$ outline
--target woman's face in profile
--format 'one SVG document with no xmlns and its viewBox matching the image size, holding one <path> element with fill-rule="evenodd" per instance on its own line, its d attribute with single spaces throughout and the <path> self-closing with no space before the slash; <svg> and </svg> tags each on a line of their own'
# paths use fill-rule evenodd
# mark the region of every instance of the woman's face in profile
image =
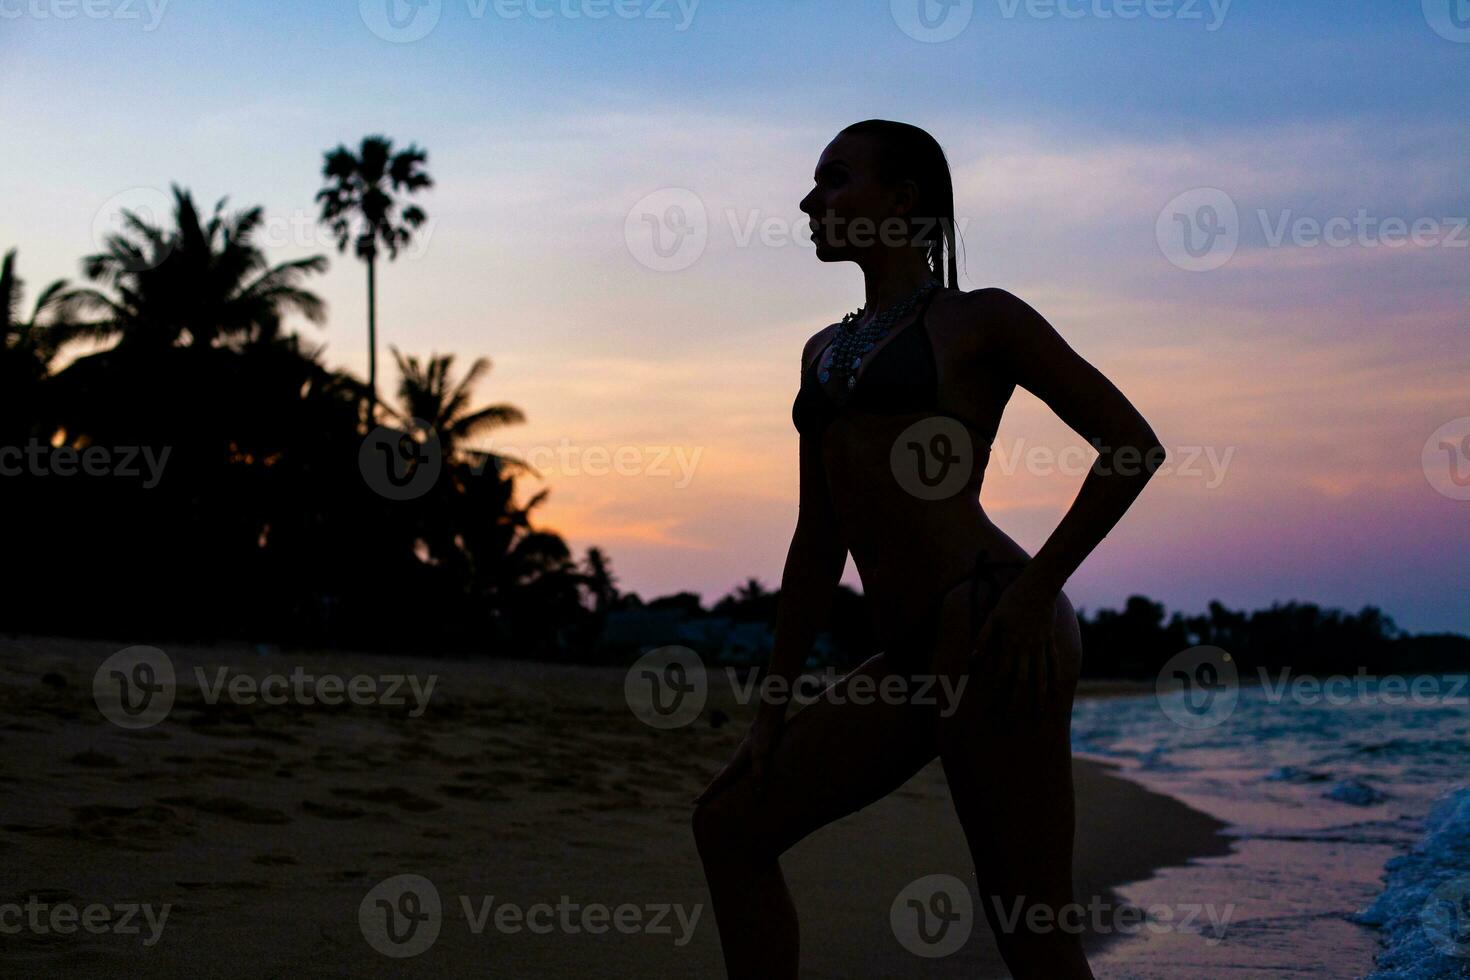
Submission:
<svg viewBox="0 0 1470 980">
<path fill-rule="evenodd" d="M 852 260 L 859 254 L 878 245 L 885 227 L 890 235 L 895 232 L 898 201 L 894 189 L 883 186 L 877 177 L 876 152 L 869 137 L 857 135 L 841 135 L 826 147 L 820 157 L 814 174 L 815 186 L 799 205 L 802 212 L 809 216 L 818 259 L 826 262 Z"/>
</svg>

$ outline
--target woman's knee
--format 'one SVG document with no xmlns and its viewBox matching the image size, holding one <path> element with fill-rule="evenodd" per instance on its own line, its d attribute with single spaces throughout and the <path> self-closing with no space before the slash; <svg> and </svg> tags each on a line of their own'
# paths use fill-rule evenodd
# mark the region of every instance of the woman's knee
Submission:
<svg viewBox="0 0 1470 980">
<path fill-rule="evenodd" d="M 756 849 L 755 837 L 752 832 L 753 812 L 750 804 L 742 800 L 743 795 L 738 784 L 727 789 L 717 797 L 695 805 L 692 817 L 692 828 L 699 853 L 706 861 L 750 856 Z"/>
</svg>

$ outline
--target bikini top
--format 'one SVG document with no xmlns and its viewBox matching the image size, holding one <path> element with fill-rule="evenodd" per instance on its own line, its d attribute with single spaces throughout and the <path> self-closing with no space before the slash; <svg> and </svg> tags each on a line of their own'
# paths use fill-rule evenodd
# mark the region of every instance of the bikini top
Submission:
<svg viewBox="0 0 1470 980">
<path fill-rule="evenodd" d="M 929 413 L 960 418 L 939 408 L 937 363 L 925 323 L 928 307 L 937 290 L 933 290 L 924 300 L 917 318 L 881 347 L 861 372 L 847 399 L 840 405 L 826 392 L 817 377 L 818 366 L 827 352 L 825 346 L 804 373 L 792 409 L 793 424 L 802 435 L 821 433 L 835 417 L 850 411 L 884 414 Z M 977 431 L 984 431 L 970 421 L 958 419 Z"/>
</svg>

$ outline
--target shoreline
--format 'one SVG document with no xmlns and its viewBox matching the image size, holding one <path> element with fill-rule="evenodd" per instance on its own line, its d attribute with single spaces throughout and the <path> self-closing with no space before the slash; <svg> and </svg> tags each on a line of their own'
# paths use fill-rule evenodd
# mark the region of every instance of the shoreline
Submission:
<svg viewBox="0 0 1470 980">
<path fill-rule="evenodd" d="M 181 680 L 174 709 L 155 726 L 130 732 L 102 719 L 92 695 L 92 673 L 123 644 L 53 638 L 0 638 L 1 776 L 8 790 L 0 809 L 0 903 L 40 893 L 55 902 L 172 904 L 160 940 L 140 951 L 139 937 L 20 935 L 0 958 L 50 975 L 101 976 L 122 966 L 151 975 L 427 976 L 432 975 L 548 976 L 568 973 L 705 977 L 721 974 L 718 941 L 689 825 L 691 798 L 739 741 L 739 707 L 730 705 L 724 722 L 656 732 L 636 719 L 623 699 L 624 670 L 532 662 L 341 654 L 260 654 L 246 647 L 167 646 Z M 979 906 L 972 935 L 956 954 L 923 959 L 898 944 L 888 918 L 897 894 L 914 879 L 939 872 L 971 880 L 969 855 L 937 761 L 888 797 L 800 842 L 782 861 L 802 920 L 804 977 L 1004 975 Z M 1076 759 L 1078 902 L 1118 903 L 1118 889 L 1194 859 L 1231 851 L 1224 824 L 1097 761 Z M 389 706 L 207 703 L 193 681 L 195 667 L 238 675 L 414 672 L 438 678 L 422 716 Z M 473 931 L 471 914 L 490 895 L 497 902 L 702 907 L 682 946 L 674 935 Z M 411 959 L 392 959 L 371 949 L 359 925 L 359 908 L 375 884 L 403 873 L 427 877 L 443 898 L 443 926 L 431 949 Z M 1089 935 L 1089 949 L 1110 948 L 1126 936 Z M 1079 694 L 1141 693 L 1135 686 Z"/>
</svg>

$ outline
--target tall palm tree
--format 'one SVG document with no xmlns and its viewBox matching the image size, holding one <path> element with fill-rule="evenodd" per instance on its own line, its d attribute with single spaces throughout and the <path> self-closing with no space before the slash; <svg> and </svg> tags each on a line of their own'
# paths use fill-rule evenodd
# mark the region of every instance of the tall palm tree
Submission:
<svg viewBox="0 0 1470 980">
<path fill-rule="evenodd" d="M 597 545 L 587 548 L 583 569 L 583 583 L 593 598 L 594 604 L 594 612 L 599 616 L 605 615 L 606 611 L 617 602 L 619 595 L 616 578 L 612 572 L 610 559 Z"/>
<path fill-rule="evenodd" d="M 396 347 L 389 345 L 401 375 L 398 392 L 401 409 L 395 413 L 402 420 L 419 419 L 433 428 L 445 459 L 452 460 L 462 455 L 499 464 L 506 461 L 518 462 L 502 455 L 476 450 L 463 450 L 461 444 L 465 439 L 496 428 L 524 422 L 526 417 L 518 407 L 504 403 L 471 410 L 470 403 L 473 389 L 491 370 L 491 360 L 486 357 L 477 358 L 463 377 L 456 381 L 451 375 L 454 354 L 431 355 L 426 363 L 413 356 L 405 356 Z"/>
<path fill-rule="evenodd" d="M 71 326 L 67 337 L 117 338 L 121 347 L 171 347 L 188 342 L 201 348 L 234 341 L 266 342 L 279 335 L 284 313 L 295 312 L 318 324 L 325 316 L 323 300 L 300 285 L 308 275 L 323 272 L 328 260 L 320 255 L 273 265 L 252 238 L 264 219 L 260 206 L 228 215 L 222 198 L 207 221 L 202 219 L 189 191 L 174 186 L 174 228 L 155 227 L 131 211 L 123 212 L 123 230 L 106 238 L 104 251 L 83 258 L 83 273 L 100 288 L 73 289 L 59 297 L 69 308 L 101 317 Z"/>
<path fill-rule="evenodd" d="M 58 280 L 47 286 L 37 298 L 28 316 L 21 317 L 23 282 L 15 271 L 16 249 L 10 249 L 0 261 L 0 361 L 5 381 L 13 383 L 22 379 L 37 380 L 45 375 L 64 338 L 67 319 L 66 304 L 62 301 L 68 289 L 66 280 Z"/>
<path fill-rule="evenodd" d="M 69 312 L 63 299 L 68 287 L 64 279 L 53 282 L 43 290 L 27 314 L 22 313 L 23 282 L 16 273 L 16 250 L 11 248 L 0 262 L 0 445 L 15 445 L 34 432 L 46 436 L 45 427 L 54 421 L 48 408 L 40 404 L 43 381 L 50 375 L 52 362 L 67 337 Z"/>
<path fill-rule="evenodd" d="M 392 141 L 382 135 L 365 136 L 356 155 L 344 145 L 326 152 L 322 175 L 329 182 L 315 197 L 321 205 L 321 221 L 329 225 L 342 252 L 350 241 L 355 241 L 357 256 L 368 265 L 368 425 L 374 423 L 377 402 L 376 363 L 375 263 L 381 243 L 391 261 L 412 239 L 413 233 L 427 219 L 424 211 L 416 205 L 402 203 L 397 195 L 407 195 L 432 186 L 432 180 L 422 168 L 428 155 L 414 144 L 395 154 Z"/>
</svg>

